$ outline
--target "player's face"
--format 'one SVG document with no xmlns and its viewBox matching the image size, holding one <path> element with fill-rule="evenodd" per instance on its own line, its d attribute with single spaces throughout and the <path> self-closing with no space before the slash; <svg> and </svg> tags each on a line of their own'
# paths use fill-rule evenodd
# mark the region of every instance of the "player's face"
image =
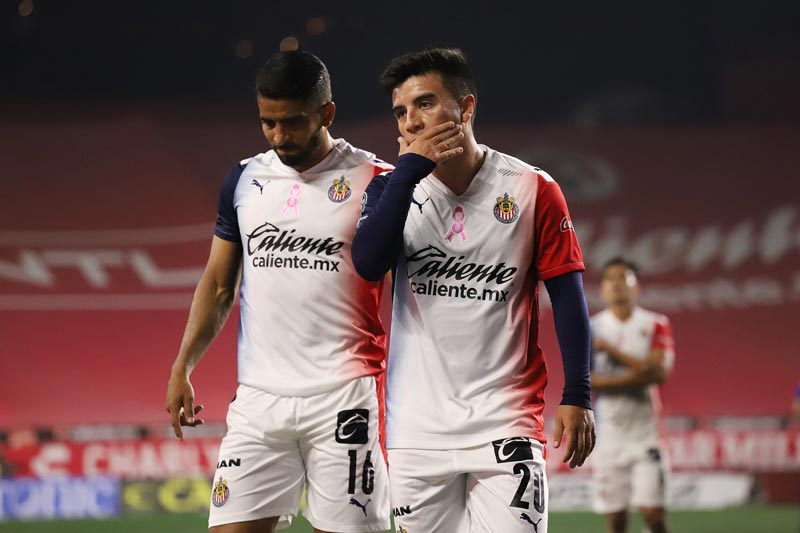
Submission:
<svg viewBox="0 0 800 533">
<path fill-rule="evenodd" d="M 462 122 L 463 106 L 443 85 L 441 77 L 437 72 L 425 75 L 410 77 L 392 91 L 392 111 L 397 121 L 399 131 L 408 144 L 429 128 L 452 120 L 457 124 Z"/>
<path fill-rule="evenodd" d="M 322 153 L 323 136 L 333 117 L 334 104 L 331 102 L 321 106 L 301 100 L 277 99 L 264 98 L 259 96 L 257 100 L 262 130 L 267 140 L 282 163 L 299 171 L 306 170 L 320 161 L 326 155 Z"/>
<path fill-rule="evenodd" d="M 634 303 L 638 294 L 638 283 L 635 273 L 630 269 L 623 265 L 610 265 L 605 269 L 601 282 L 601 296 L 607 305 L 621 304 L 625 303 L 630 304 Z"/>
</svg>

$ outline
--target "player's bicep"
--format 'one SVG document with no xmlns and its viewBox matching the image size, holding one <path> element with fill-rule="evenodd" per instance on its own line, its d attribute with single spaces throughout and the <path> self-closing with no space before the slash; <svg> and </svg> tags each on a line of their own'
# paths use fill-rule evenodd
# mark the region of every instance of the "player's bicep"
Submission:
<svg viewBox="0 0 800 533">
<path fill-rule="evenodd" d="M 211 282 L 216 287 L 220 290 L 235 290 L 238 285 L 241 274 L 242 264 L 242 248 L 240 243 L 220 238 L 215 235 L 212 239 L 211 249 L 206 267 L 203 275 L 206 280 Z"/>
<path fill-rule="evenodd" d="M 378 202 L 389 179 L 391 172 L 385 172 L 375 176 L 372 180 L 371 180 L 362 196 L 361 205 L 361 218 L 359 219 L 359 223 L 365 219 L 371 214 Z"/>
<path fill-rule="evenodd" d="M 653 365 L 658 365 L 658 368 L 662 369 L 665 377 L 671 372 L 674 365 L 675 356 L 674 349 L 674 342 L 671 325 L 669 321 L 666 317 L 662 317 L 655 325 L 649 359 Z"/>
</svg>

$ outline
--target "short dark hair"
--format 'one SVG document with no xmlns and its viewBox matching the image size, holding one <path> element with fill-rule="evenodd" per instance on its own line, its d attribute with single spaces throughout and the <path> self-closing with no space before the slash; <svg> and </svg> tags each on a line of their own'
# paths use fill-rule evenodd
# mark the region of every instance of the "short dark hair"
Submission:
<svg viewBox="0 0 800 533">
<path fill-rule="evenodd" d="M 277 53 L 268 59 L 258 72 L 255 84 L 257 94 L 263 98 L 278 99 L 297 99 L 322 105 L 332 101 L 330 77 L 327 69 L 323 62 L 316 56 L 306 51 L 286 51 Z"/>
<path fill-rule="evenodd" d="M 601 271 L 601 277 L 604 277 L 607 269 L 613 266 L 622 266 L 629 270 L 633 272 L 638 279 L 639 274 L 639 270 L 638 265 L 631 261 L 621 256 L 617 256 L 610 259 L 602 266 Z"/>
<path fill-rule="evenodd" d="M 444 87 L 458 100 L 469 94 L 477 96 L 477 92 L 471 68 L 465 56 L 461 50 L 456 48 L 434 48 L 418 52 L 408 53 L 394 58 L 386 68 L 380 77 L 380 83 L 384 91 L 391 95 L 392 91 L 411 77 L 420 76 L 431 73 L 437 73 L 441 76 Z"/>
</svg>

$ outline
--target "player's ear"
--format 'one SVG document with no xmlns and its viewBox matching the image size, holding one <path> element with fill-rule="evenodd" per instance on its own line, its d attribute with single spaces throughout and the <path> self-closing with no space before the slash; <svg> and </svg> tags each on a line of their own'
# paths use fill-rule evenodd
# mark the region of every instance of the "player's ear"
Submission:
<svg viewBox="0 0 800 533">
<path fill-rule="evenodd" d="M 326 127 L 330 127 L 334 119 L 336 110 L 336 106 L 334 102 L 330 101 L 322 106 L 322 126 Z"/>
<path fill-rule="evenodd" d="M 462 98 L 460 103 L 461 115 L 461 119 L 462 123 L 470 122 L 474 114 L 476 105 L 476 99 L 475 95 L 471 94 L 467 94 Z"/>
</svg>

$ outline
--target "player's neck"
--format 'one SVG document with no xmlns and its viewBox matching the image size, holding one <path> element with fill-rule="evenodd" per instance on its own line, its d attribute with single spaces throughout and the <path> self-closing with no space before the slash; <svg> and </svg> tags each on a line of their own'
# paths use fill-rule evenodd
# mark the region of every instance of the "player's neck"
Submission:
<svg viewBox="0 0 800 533">
<path fill-rule="evenodd" d="M 453 158 L 441 164 L 433 171 L 433 175 L 450 189 L 455 195 L 460 195 L 467 191 L 473 179 L 480 169 L 484 162 L 487 153 L 480 147 L 474 137 L 470 136 L 463 143 L 464 152 L 460 155 Z"/>
<path fill-rule="evenodd" d="M 626 321 L 632 314 L 634 306 L 631 302 L 624 302 L 622 303 L 616 303 L 611 305 L 610 308 L 612 312 L 617 319 L 621 321 Z"/>
<path fill-rule="evenodd" d="M 293 167 L 297 172 L 302 173 L 314 167 L 324 160 L 332 150 L 334 145 L 332 137 L 326 129 L 322 134 L 320 146 L 312 158 L 311 158 L 301 166 Z"/>
</svg>

